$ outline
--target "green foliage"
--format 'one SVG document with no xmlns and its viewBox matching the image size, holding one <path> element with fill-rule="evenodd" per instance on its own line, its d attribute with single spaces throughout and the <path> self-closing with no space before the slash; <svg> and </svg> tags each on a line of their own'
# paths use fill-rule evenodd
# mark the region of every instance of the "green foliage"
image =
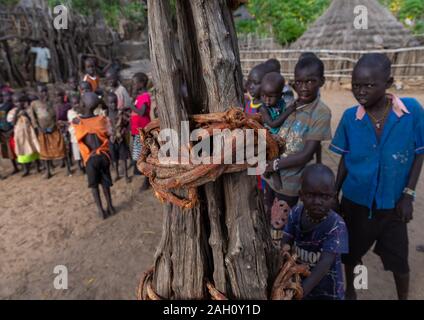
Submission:
<svg viewBox="0 0 424 320">
<path fill-rule="evenodd" d="M 273 36 L 282 44 L 287 44 L 293 42 L 303 34 L 309 26 L 312 23 L 321 15 L 331 2 L 330 0 L 249 0 L 247 7 L 254 20 L 241 20 L 236 22 L 237 31 L 242 34 L 253 33 L 263 36 Z M 410 28 L 417 34 L 424 34 L 424 0 L 380 0 L 381 3 L 388 7 L 397 18 L 404 23 L 407 18 L 413 22 L 412 26 L 405 25 Z"/>
<path fill-rule="evenodd" d="M 408 19 L 413 22 L 413 26 L 405 25 L 411 28 L 414 33 L 419 34 L 424 34 L 424 0 L 380 0 L 383 4 L 387 6 L 398 19 L 404 23 Z"/>
<path fill-rule="evenodd" d="M 66 2 L 75 10 L 81 14 L 88 16 L 99 10 L 102 14 L 109 25 L 116 28 L 121 18 L 125 18 L 132 21 L 139 21 L 141 22 L 145 20 L 145 10 L 144 6 L 140 0 L 129 0 L 125 5 L 121 5 L 122 1 L 118 0 L 69 0 L 65 1 L 61 0 L 48 0 L 49 6 L 54 6 L 60 4 L 66 4 Z"/>
<path fill-rule="evenodd" d="M 248 10 L 256 20 L 252 21 L 237 21 L 237 30 L 241 33 L 249 33 L 256 32 L 260 34 L 272 34 L 281 44 L 286 44 L 294 41 L 304 33 L 309 25 L 319 17 L 328 6 L 331 0 L 269 0 L 265 1 L 261 0 L 249 0 L 248 5 Z"/>
<path fill-rule="evenodd" d="M 0 3 L 2 5 L 8 6 L 12 6 L 18 4 L 19 0 L 2 0 Z"/>
</svg>

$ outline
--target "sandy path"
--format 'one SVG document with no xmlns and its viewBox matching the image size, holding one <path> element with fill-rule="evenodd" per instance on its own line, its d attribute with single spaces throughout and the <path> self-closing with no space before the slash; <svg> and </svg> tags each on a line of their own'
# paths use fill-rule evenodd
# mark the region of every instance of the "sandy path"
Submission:
<svg viewBox="0 0 424 320">
<path fill-rule="evenodd" d="M 162 215 L 161 207 L 150 190 L 140 194 L 133 191 L 138 189 L 140 181 L 136 180 L 128 186 L 122 179 L 113 188 L 113 198 L 119 213 L 105 222 L 96 217 L 91 196 L 86 187 L 85 177 L 76 174 L 72 177 L 65 177 L 64 170 L 56 169 L 56 175 L 50 181 L 46 181 L 36 174 L 24 179 L 14 176 L 0 183 L 0 299 L 135 299 L 135 290 L 141 273 L 151 266 L 155 249 L 160 238 Z M 415 218 L 409 226 L 410 236 L 410 261 L 412 272 L 411 299 L 424 299 L 424 254 L 415 251 L 416 244 L 424 243 L 424 179 L 420 178 L 418 190 L 419 197 L 415 206 Z M 364 259 L 369 272 L 369 289 L 360 293 L 360 299 L 392 299 L 396 297 L 393 283 L 390 274 L 382 271 L 381 262 L 372 252 Z M 355 102 L 349 91 L 323 91 L 323 98 L 333 111 L 333 131 L 336 126 L 345 107 Z M 53 270 L 56 265 L 66 265 L 69 272 L 69 290 L 54 290 L 53 285 L 54 276 Z M 323 162 L 336 169 L 337 157 L 325 151 Z M 9 163 L 0 160 L 0 169 L 2 173 L 10 169 Z M 401 95 L 417 96 L 424 105 L 424 94 L 410 93 L 401 93 Z"/>
</svg>

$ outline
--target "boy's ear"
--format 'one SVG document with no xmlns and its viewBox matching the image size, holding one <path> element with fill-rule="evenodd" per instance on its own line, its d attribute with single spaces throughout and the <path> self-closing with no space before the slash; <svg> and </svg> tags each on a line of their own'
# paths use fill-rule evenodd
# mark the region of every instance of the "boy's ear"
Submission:
<svg viewBox="0 0 424 320">
<path fill-rule="evenodd" d="M 389 89 L 393 86 L 394 82 L 394 78 L 392 77 L 390 77 L 387 82 L 386 85 L 386 89 Z"/>
<path fill-rule="evenodd" d="M 321 79 L 320 87 L 323 87 L 326 81 L 326 78 L 323 76 Z"/>
</svg>

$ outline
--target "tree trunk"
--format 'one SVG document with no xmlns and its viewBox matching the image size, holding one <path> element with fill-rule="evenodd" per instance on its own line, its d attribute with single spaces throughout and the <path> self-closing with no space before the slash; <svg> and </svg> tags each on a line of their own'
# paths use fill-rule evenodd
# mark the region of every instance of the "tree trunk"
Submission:
<svg viewBox="0 0 424 320">
<path fill-rule="evenodd" d="M 256 177 L 248 176 L 246 172 L 236 174 L 226 175 L 200 189 L 200 204 L 192 210 L 183 210 L 170 204 L 164 205 L 164 222 L 161 241 L 156 253 L 153 285 L 157 293 L 164 298 L 183 299 L 200 299 L 208 297 L 204 285 L 204 279 L 213 280 L 216 288 L 230 298 L 239 299 L 268 299 L 271 281 L 275 276 L 276 259 L 262 202 L 258 196 Z M 182 121 L 187 119 L 189 114 L 223 111 L 232 106 L 242 106 L 242 76 L 236 35 L 231 11 L 224 0 L 176 0 L 177 33 L 172 28 L 170 4 L 168 0 L 148 0 L 149 32 L 154 84 L 157 90 L 157 98 L 161 128 L 171 128 L 180 131 Z"/>
</svg>

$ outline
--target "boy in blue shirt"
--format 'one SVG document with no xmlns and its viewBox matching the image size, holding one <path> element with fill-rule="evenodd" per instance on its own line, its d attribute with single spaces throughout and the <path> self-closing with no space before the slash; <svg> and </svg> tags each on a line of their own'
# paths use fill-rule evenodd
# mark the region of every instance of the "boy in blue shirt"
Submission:
<svg viewBox="0 0 424 320">
<path fill-rule="evenodd" d="M 337 213 L 331 210 L 336 195 L 335 186 L 335 177 L 330 168 L 321 164 L 307 166 L 301 177 L 301 189 L 299 194 L 303 204 L 295 206 L 289 215 L 288 223 L 285 228 L 282 242 L 283 246 L 287 244 L 294 245 L 294 250 L 300 262 L 309 265 L 312 274 L 302 282 L 304 299 L 311 300 L 339 300 L 344 299 L 344 286 L 341 259 L 341 254 L 348 252 L 348 236 L 344 221 Z M 279 210 L 279 205 L 275 204 L 272 210 Z"/>
<path fill-rule="evenodd" d="M 346 298 L 356 299 L 356 294 L 353 286 L 355 265 L 361 264 L 362 258 L 376 242 L 374 252 L 381 257 L 385 270 L 393 272 L 399 299 L 407 299 L 409 288 L 408 242 L 407 223 L 412 220 L 413 204 L 415 197 L 415 188 L 422 168 L 424 149 L 424 110 L 416 99 L 408 98 L 399 98 L 386 92 L 393 84 L 391 73 L 391 61 L 383 54 L 365 54 L 358 62 L 354 69 L 352 77 L 352 91 L 360 105 L 346 110 L 338 127 L 330 149 L 342 156 L 339 166 L 336 184 L 338 192 L 342 189 L 341 212 L 345 219 L 349 233 L 349 254 L 343 257 L 346 275 Z"/>
</svg>

